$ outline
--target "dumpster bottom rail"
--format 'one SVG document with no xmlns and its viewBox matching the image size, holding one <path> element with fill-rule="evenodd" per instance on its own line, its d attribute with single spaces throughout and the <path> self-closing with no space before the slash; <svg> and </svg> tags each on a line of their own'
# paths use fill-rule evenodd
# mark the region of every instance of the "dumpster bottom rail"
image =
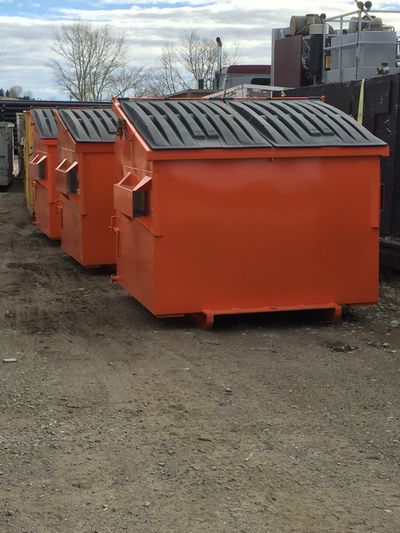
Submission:
<svg viewBox="0 0 400 533">
<path fill-rule="evenodd" d="M 234 308 L 218 310 L 204 310 L 198 313 L 185 314 L 184 316 L 191 320 L 202 329 L 208 330 L 213 328 L 215 317 L 223 315 L 263 313 L 273 312 L 323 310 L 327 311 L 326 318 L 327 322 L 334 324 L 340 320 L 342 315 L 342 306 L 334 303 L 329 303 L 321 305 L 302 305 L 283 307 L 274 307 L 270 306 L 251 309 L 246 309 Z"/>
</svg>

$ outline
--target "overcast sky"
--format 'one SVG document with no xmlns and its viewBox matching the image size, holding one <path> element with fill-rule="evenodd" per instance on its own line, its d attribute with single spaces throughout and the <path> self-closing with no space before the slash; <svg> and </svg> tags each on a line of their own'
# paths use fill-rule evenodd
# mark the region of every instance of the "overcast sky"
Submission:
<svg viewBox="0 0 400 533">
<path fill-rule="evenodd" d="M 108 24 L 117 31 L 126 30 L 128 34 L 131 64 L 155 66 L 161 49 L 164 44 L 175 41 L 186 29 L 195 29 L 202 35 L 214 38 L 220 36 L 225 46 L 239 45 L 240 63 L 270 63 L 270 38 L 271 28 L 288 26 L 291 14 L 324 13 L 331 16 L 352 10 L 356 2 L 344 0 L 328 1 L 304 0 L 300 2 L 284 0 L 273 1 L 263 0 L 112 0 L 27 0 L 23 1 L 9 0 L 0 0 L 0 87 L 7 88 L 13 85 L 20 85 L 26 90 L 31 90 L 36 98 L 60 98 L 65 97 L 55 85 L 46 63 L 51 56 L 50 49 L 54 30 L 58 25 L 79 17 L 97 24 Z M 388 7 L 400 9 L 400 3 L 372 2 L 375 8 Z M 389 18 L 385 16 L 385 22 L 395 24 L 400 31 L 400 15 Z"/>
</svg>

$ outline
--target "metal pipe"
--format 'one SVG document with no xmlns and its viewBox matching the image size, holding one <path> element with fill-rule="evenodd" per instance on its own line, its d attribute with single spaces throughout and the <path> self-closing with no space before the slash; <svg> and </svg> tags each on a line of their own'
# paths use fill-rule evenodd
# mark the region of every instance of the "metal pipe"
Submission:
<svg viewBox="0 0 400 533">
<path fill-rule="evenodd" d="M 327 50 L 326 45 L 326 30 L 325 19 L 323 22 L 322 44 L 322 65 L 321 72 L 322 80 L 320 81 L 324 82 L 325 81 L 326 63 L 326 55 L 327 57 L 326 50 Z"/>
<path fill-rule="evenodd" d="M 222 70 L 222 42 L 219 36 L 216 39 L 218 49 L 217 50 L 217 70 L 218 74 L 220 74 Z"/>
<path fill-rule="evenodd" d="M 337 15 L 333 17 L 328 18 L 327 17 L 326 22 L 338 20 L 339 18 L 343 18 L 349 16 L 354 15 L 359 13 L 359 10 L 357 10 L 355 11 L 346 13 L 342 15 Z"/>
<path fill-rule="evenodd" d="M 342 82 L 343 75 L 342 74 L 342 52 L 343 46 L 342 48 L 343 40 L 343 20 L 344 16 L 343 15 L 340 19 L 340 39 L 339 58 L 339 81 Z"/>
<path fill-rule="evenodd" d="M 356 54 L 355 58 L 356 68 L 356 80 L 358 80 L 358 75 L 360 56 L 360 36 L 362 29 L 362 13 L 360 10 L 359 14 L 358 23 L 358 28 L 356 44 Z"/>
<path fill-rule="evenodd" d="M 337 15 L 326 19 L 325 21 L 327 22 L 336 21 L 342 18 L 353 15 L 357 14 L 361 11 L 360 10 L 356 10 L 358 11 L 349 12 L 342 15 Z M 386 14 L 384 13 L 393 14 L 400 14 L 400 10 L 385 10 L 371 9 L 366 12 L 366 14 L 379 13 L 381 13 Z"/>
<path fill-rule="evenodd" d="M 351 22 L 351 18 L 347 19 L 347 17 L 351 17 L 357 15 L 358 18 L 356 42 L 356 79 L 358 79 L 358 75 L 360 56 L 360 33 L 362 30 L 362 21 L 364 17 L 371 24 L 373 21 L 372 14 L 400 14 L 400 10 L 390 10 L 366 9 L 364 4 L 362 7 L 354 11 L 328 18 L 325 18 L 322 35 L 323 40 L 322 67 L 322 79 L 325 80 L 326 70 L 326 59 L 328 52 L 338 48 L 339 78 L 341 82 L 343 80 L 342 65 L 342 48 L 354 46 L 353 43 L 343 44 L 342 40 L 343 32 L 343 26 L 344 22 Z M 327 37 L 325 25 L 325 22 L 339 22 L 340 28 L 337 36 L 340 40 L 340 44 L 335 46 L 327 45 Z"/>
<path fill-rule="evenodd" d="M 396 14 L 400 14 L 400 10 L 377 10 L 373 9 L 375 10 L 369 10 L 368 13 L 383 13 Z"/>
</svg>

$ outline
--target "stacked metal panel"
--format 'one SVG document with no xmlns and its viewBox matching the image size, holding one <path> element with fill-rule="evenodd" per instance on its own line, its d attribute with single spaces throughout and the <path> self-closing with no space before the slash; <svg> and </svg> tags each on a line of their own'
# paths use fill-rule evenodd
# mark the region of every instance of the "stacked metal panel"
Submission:
<svg viewBox="0 0 400 533">
<path fill-rule="evenodd" d="M 11 182 L 13 175 L 13 131 L 14 127 L 12 123 L 6 122 L 0 122 L 0 187 L 4 187 L 8 186 Z"/>
</svg>

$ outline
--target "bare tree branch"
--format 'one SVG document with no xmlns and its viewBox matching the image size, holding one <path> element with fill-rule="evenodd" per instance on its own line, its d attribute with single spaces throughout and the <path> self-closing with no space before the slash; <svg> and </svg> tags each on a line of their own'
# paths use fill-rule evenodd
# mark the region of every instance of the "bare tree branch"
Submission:
<svg viewBox="0 0 400 533">
<path fill-rule="evenodd" d="M 79 100 L 99 100 L 112 95 L 122 96 L 127 92 L 134 97 L 136 88 L 143 83 L 144 67 L 127 67 L 127 35 L 124 33 L 115 37 L 108 26 L 95 26 L 77 19 L 72 23 L 63 25 L 54 35 L 56 44 L 51 48 L 56 57 L 47 63 L 52 72 L 59 87 L 66 91 L 71 98 Z"/>
<path fill-rule="evenodd" d="M 159 60 L 159 67 L 152 70 L 148 73 L 148 93 L 155 95 L 166 95 L 196 87 L 199 79 L 203 80 L 204 88 L 212 89 L 217 65 L 218 48 L 214 39 L 202 37 L 195 31 L 189 31 L 183 34 L 178 44 L 170 44 L 163 47 Z M 223 52 L 223 64 L 231 64 L 237 63 L 238 51 L 237 46 L 232 50 Z"/>
</svg>

